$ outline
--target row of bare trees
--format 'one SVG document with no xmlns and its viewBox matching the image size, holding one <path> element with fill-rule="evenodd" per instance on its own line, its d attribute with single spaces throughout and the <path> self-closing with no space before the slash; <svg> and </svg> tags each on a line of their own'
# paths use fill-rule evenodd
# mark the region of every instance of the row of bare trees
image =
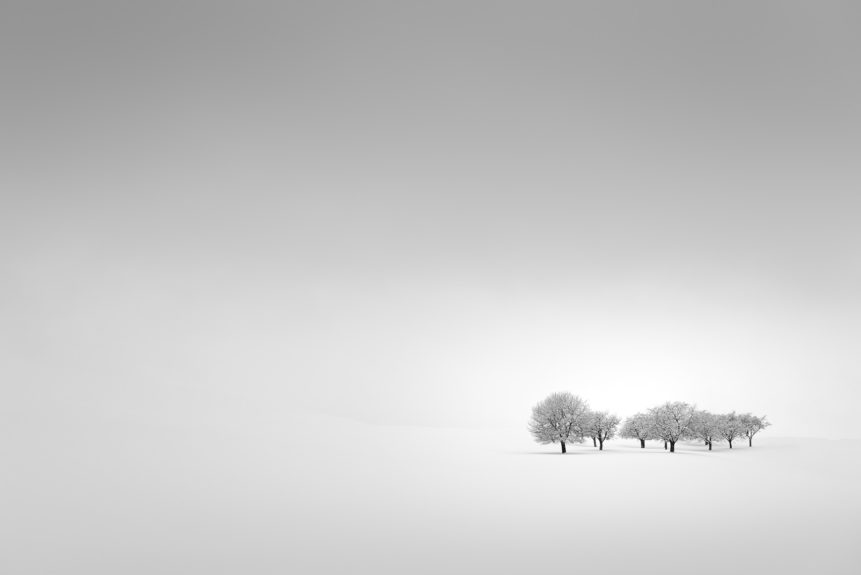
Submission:
<svg viewBox="0 0 861 575">
<path fill-rule="evenodd" d="M 684 440 L 702 440 L 711 452 L 714 440 L 728 442 L 730 449 L 735 439 L 747 438 L 750 447 L 755 435 L 770 425 L 765 416 L 755 416 L 749 413 L 714 414 L 707 411 L 697 410 L 695 406 L 684 402 L 668 402 L 629 417 L 619 431 L 620 418 L 605 411 L 592 411 L 585 400 L 566 392 L 552 394 L 534 407 L 529 424 L 529 428 L 536 441 L 543 444 L 560 443 L 562 453 L 566 453 L 566 444 L 591 438 L 594 446 L 602 450 L 605 442 L 618 434 L 622 437 L 639 440 L 641 449 L 647 440 L 659 440 L 664 442 L 664 448 L 674 453 L 677 442 Z"/>
</svg>

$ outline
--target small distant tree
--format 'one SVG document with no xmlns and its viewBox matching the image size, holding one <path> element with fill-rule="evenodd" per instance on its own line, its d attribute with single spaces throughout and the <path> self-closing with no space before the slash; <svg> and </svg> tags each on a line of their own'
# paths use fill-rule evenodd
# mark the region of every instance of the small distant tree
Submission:
<svg viewBox="0 0 861 575">
<path fill-rule="evenodd" d="M 721 429 L 718 416 L 707 411 L 697 411 L 694 415 L 691 426 L 691 436 L 697 439 L 704 441 L 710 451 L 712 450 L 712 443 L 715 438 L 720 436 Z"/>
<path fill-rule="evenodd" d="M 586 414 L 584 415 L 582 428 L 584 437 L 587 437 L 591 439 L 593 443 L 593 447 L 598 447 L 597 438 L 596 434 L 591 428 L 590 423 L 589 423 L 595 414 L 592 410 L 587 410 Z"/>
<path fill-rule="evenodd" d="M 626 420 L 620 432 L 620 436 L 624 438 L 630 438 L 639 440 L 641 448 L 645 448 L 645 440 L 654 438 L 654 425 L 653 418 L 646 414 L 642 413 L 637 413 Z"/>
<path fill-rule="evenodd" d="M 745 435 L 745 429 L 741 419 L 734 411 L 730 413 L 718 416 L 719 435 L 728 442 L 730 450 L 732 448 L 732 442 L 737 438 Z"/>
<path fill-rule="evenodd" d="M 679 440 L 690 436 L 693 416 L 695 412 L 694 406 L 684 402 L 668 402 L 662 405 L 648 410 L 653 420 L 655 435 L 669 445 L 669 451 L 674 453 L 676 444 Z"/>
<path fill-rule="evenodd" d="M 755 416 L 749 413 L 746 413 L 739 416 L 741 420 L 745 436 L 749 439 L 749 447 L 752 447 L 752 438 L 760 431 L 771 425 L 771 423 L 767 421 L 766 416 L 760 416 L 762 417 Z"/>
<path fill-rule="evenodd" d="M 583 431 L 584 419 L 588 411 L 588 404 L 579 397 L 566 392 L 554 393 L 533 407 L 532 414 L 529 424 L 529 429 L 537 442 L 541 444 L 559 443 L 561 447 L 561 453 L 566 453 L 566 444 L 572 442 L 581 442 L 583 438 Z"/>
<path fill-rule="evenodd" d="M 589 412 L 585 423 L 584 432 L 597 441 L 599 450 L 603 450 L 603 446 L 604 442 L 614 437 L 620 420 L 618 416 L 609 414 L 607 411 L 602 412 Z"/>
</svg>

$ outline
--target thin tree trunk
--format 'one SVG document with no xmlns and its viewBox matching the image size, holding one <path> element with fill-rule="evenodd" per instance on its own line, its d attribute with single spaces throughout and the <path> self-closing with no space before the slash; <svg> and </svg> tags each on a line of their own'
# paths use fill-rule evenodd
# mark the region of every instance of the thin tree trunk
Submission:
<svg viewBox="0 0 861 575">
<path fill-rule="evenodd" d="M 710 452 L 712 449 L 712 443 L 710 440 L 708 443 L 708 448 Z"/>
<path fill-rule="evenodd" d="M 593 436 L 592 438 L 593 440 L 593 447 L 596 447 L 597 445 L 596 441 L 596 437 Z"/>
<path fill-rule="evenodd" d="M 674 454 L 675 442 L 670 442 L 670 452 Z"/>
<path fill-rule="evenodd" d="M 640 438 L 641 448 L 645 448 L 645 440 L 641 439 Z"/>
<path fill-rule="evenodd" d="M 566 445 L 564 441 L 561 441 L 561 453 L 566 453 Z"/>
<path fill-rule="evenodd" d="M 728 440 L 730 450 L 731 448 L 732 450 L 732 440 Z"/>
<path fill-rule="evenodd" d="M 749 439 L 749 447 L 752 447 L 752 436 L 750 436 Z"/>
<path fill-rule="evenodd" d="M 603 450 L 603 439 L 600 439 L 599 442 L 599 450 Z"/>
<path fill-rule="evenodd" d="M 666 450 L 668 447 L 668 442 L 666 441 L 664 441 L 664 449 Z"/>
</svg>

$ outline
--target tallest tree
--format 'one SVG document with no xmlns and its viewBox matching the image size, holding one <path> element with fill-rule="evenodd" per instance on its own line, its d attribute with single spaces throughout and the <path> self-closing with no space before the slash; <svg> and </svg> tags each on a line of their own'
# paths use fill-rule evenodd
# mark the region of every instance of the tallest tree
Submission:
<svg viewBox="0 0 861 575">
<path fill-rule="evenodd" d="M 561 447 L 561 452 L 566 454 L 566 443 L 583 441 L 583 427 L 588 411 L 588 404 L 579 397 L 566 392 L 561 393 L 554 393 L 533 407 L 532 414 L 529 424 L 529 429 L 537 442 L 543 444 L 559 443 Z"/>
</svg>

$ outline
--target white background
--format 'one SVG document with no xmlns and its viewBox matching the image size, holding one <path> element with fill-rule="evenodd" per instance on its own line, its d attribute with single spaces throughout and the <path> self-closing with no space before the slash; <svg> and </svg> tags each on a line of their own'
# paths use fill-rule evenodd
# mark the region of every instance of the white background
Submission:
<svg viewBox="0 0 861 575">
<path fill-rule="evenodd" d="M 781 572 L 827 557 L 848 566 L 846 520 L 858 500 L 841 482 L 857 470 L 855 412 L 861 380 L 857 358 L 861 321 L 861 177 L 857 155 L 861 135 L 858 8 L 848 3 L 474 3 L 63 2 L 5 2 L 0 10 L 0 319 L 0 437 L 4 531 L 10 573 L 237 572 L 239 564 L 273 572 L 420 571 L 426 553 L 441 570 L 480 571 L 483 545 L 503 552 L 486 566 L 521 573 L 533 562 L 550 565 L 580 536 L 588 537 L 590 565 L 601 565 L 604 533 L 622 534 L 629 520 L 647 534 L 630 544 L 655 568 L 676 532 L 697 564 L 701 553 L 720 553 L 714 569 L 746 558 L 762 567 L 779 555 Z M 704 459 L 607 451 L 603 469 L 592 456 L 551 459 L 511 455 L 536 450 L 524 428 L 534 402 L 564 389 L 623 417 L 670 399 L 716 411 L 751 411 L 773 420 L 759 450 Z M 739 543 L 751 525 L 773 537 L 760 547 Z M 614 542 L 605 553 L 622 562 L 633 560 Z M 608 489 L 621 505 L 607 512 L 602 498 Z M 681 520 L 642 518 L 666 510 Z M 423 459 L 420 445 L 442 454 Z M 684 486 L 675 500 L 668 484 Z"/>
</svg>

